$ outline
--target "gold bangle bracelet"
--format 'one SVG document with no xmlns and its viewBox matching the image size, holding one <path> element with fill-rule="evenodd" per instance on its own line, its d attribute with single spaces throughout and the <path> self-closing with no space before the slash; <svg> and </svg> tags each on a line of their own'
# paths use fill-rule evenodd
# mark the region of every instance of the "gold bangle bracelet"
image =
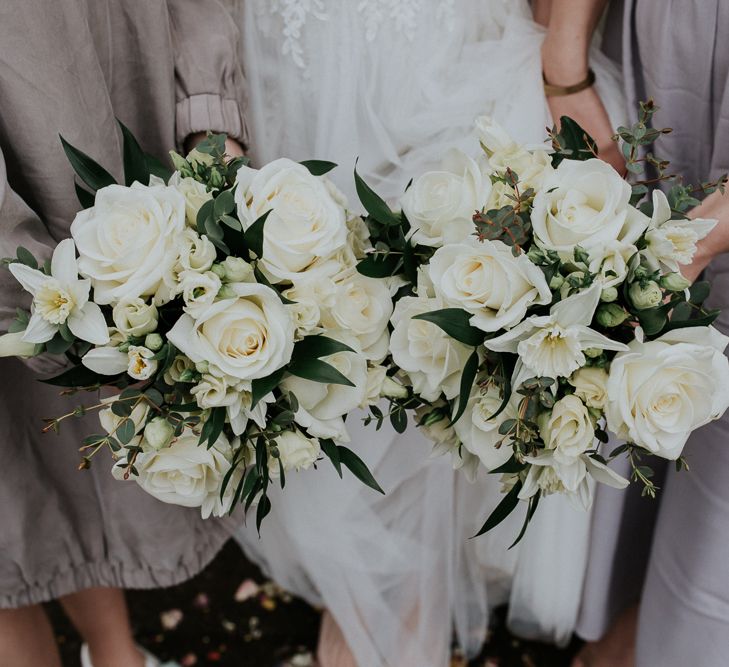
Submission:
<svg viewBox="0 0 729 667">
<path fill-rule="evenodd" d="M 587 76 L 582 82 L 568 86 L 562 86 L 548 83 L 543 73 L 544 92 L 547 97 L 568 96 L 580 92 L 592 86 L 595 82 L 595 72 L 589 67 Z"/>
</svg>

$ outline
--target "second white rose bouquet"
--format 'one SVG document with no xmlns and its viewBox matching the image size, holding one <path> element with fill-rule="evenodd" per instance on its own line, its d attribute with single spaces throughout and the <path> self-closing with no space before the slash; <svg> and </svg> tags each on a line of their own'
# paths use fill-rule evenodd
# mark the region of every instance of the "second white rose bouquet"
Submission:
<svg viewBox="0 0 729 667">
<path fill-rule="evenodd" d="M 542 495 L 562 492 L 587 508 L 595 481 L 621 488 L 629 483 L 608 467 L 609 459 L 624 453 L 632 463 L 632 476 L 650 496 L 655 493 L 651 469 L 640 460 L 647 452 L 678 462 L 690 432 L 722 415 L 729 405 L 729 363 L 723 353 L 729 339 L 710 326 L 718 313 L 702 308 L 710 290 L 707 282 L 692 285 L 679 274 L 679 265 L 690 263 L 699 240 L 709 233 L 716 221 L 687 219 L 686 210 L 697 203 L 690 186 L 677 184 L 666 194 L 656 189 L 647 201 L 648 187 L 640 180 L 632 186 L 597 156 L 594 142 L 571 120 L 563 117 L 561 133 L 552 132 L 553 147 L 524 148 L 486 117 L 476 122 L 483 153 L 477 160 L 456 151 L 447 156 L 441 170 L 417 176 L 401 199 L 401 212 L 394 212 L 358 178 L 358 191 L 368 213 L 374 248 L 357 268 L 367 276 L 399 276 L 402 282 L 392 317 L 390 372 L 408 388 L 404 397 L 391 399 L 389 417 L 400 431 L 407 426 L 406 410 L 414 408 L 418 424 L 433 438 L 438 452 L 451 452 L 456 466 L 474 474 L 479 466 L 501 475 L 506 496 L 482 528 L 482 533 L 501 522 L 522 500 L 529 502 L 525 529 Z M 638 173 L 646 158 L 663 180 L 666 165 L 653 157 L 641 158 L 639 149 L 655 140 L 660 131 L 648 128 L 654 107 L 646 102 L 641 121 L 631 128 L 620 128 L 628 169 Z M 627 443 L 604 455 L 599 446 L 607 441 L 609 430 Z M 699 186 L 705 193 L 723 185 L 723 181 Z M 370 420 L 382 421 L 385 415 L 375 406 Z"/>
<path fill-rule="evenodd" d="M 47 382 L 73 391 L 112 386 L 117 394 L 48 421 L 48 430 L 57 429 L 63 420 L 97 408 L 104 432 L 86 438 L 82 466 L 87 468 L 96 452 L 109 448 L 115 456 L 114 476 L 132 480 L 161 501 L 200 508 L 204 517 L 230 512 L 237 503 L 256 504 L 258 526 L 269 511 L 268 485 L 328 457 L 341 475 L 343 465 L 370 487 L 382 491 L 360 458 L 344 445 L 350 440 L 343 420 L 351 410 L 378 401 L 386 375 L 379 363 L 387 355 L 392 298 L 384 282 L 361 275 L 354 268 L 370 244 L 363 220 L 349 213 L 344 197 L 323 174 L 335 165 L 322 162 L 296 163 L 283 158 L 255 170 L 243 159 L 227 159 L 223 135 L 211 135 L 186 158 L 173 154 L 176 172 L 166 173 L 146 156 L 124 127 L 126 185 L 120 185 L 92 159 L 64 142 L 65 150 L 79 178 L 91 192 L 77 186 L 83 209 L 71 225 L 72 238 L 62 241 L 44 267 L 22 247 L 7 267 L 33 298 L 30 312 L 20 311 L 11 332 L 1 339 L 0 352 L 19 356 L 66 355 L 72 367 Z"/>
</svg>

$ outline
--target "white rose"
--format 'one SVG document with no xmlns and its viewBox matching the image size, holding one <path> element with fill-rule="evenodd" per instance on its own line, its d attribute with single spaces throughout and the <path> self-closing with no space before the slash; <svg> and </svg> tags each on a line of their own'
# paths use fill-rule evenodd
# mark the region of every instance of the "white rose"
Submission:
<svg viewBox="0 0 729 667">
<path fill-rule="evenodd" d="M 71 226 L 71 232 L 80 256 L 78 263 L 80 272 L 92 280 L 95 300 L 98 304 L 112 304 L 124 298 L 155 296 L 159 302 L 169 299 L 166 284 L 178 259 L 178 238 L 185 226 L 185 200 L 174 188 L 163 186 L 144 186 L 135 182 L 131 187 L 112 185 L 101 189 L 97 192 L 94 206 L 78 213 Z"/>
<path fill-rule="evenodd" d="M 210 270 L 216 258 L 216 248 L 206 236 L 201 236 L 193 229 L 187 228 L 180 237 L 179 244 L 179 257 L 177 266 L 175 267 L 177 275 L 187 271 L 191 271 L 203 273 Z"/>
<path fill-rule="evenodd" d="M 514 257 L 510 248 L 501 241 L 478 241 L 474 236 L 461 243 L 444 246 L 436 251 L 430 261 L 429 272 L 436 289 L 449 302 L 472 313 L 471 324 L 487 332 L 511 328 L 523 319 L 530 306 L 550 304 L 553 295 L 540 268 L 533 264 L 525 254 Z"/>
<path fill-rule="evenodd" d="M 513 140 L 504 129 L 491 118 L 483 115 L 476 120 L 476 128 L 481 145 L 488 157 L 489 167 L 502 176 L 509 167 L 519 178 L 519 187 L 522 192 L 528 188 L 538 189 L 542 185 L 545 175 L 552 171 L 551 160 L 548 152 L 542 148 L 530 150 Z M 509 200 L 500 205 L 514 204 L 514 200 Z"/>
<path fill-rule="evenodd" d="M 100 423 L 103 429 L 109 434 L 113 434 L 118 427 L 127 417 L 117 416 L 112 410 L 112 404 L 119 400 L 116 396 L 103 399 L 100 401 L 107 406 L 100 410 L 98 414 Z M 142 400 L 135 405 L 129 417 L 135 425 L 135 434 L 139 434 L 145 423 L 149 413 L 149 405 L 146 401 Z"/>
<path fill-rule="evenodd" d="M 349 442 L 349 436 L 346 430 L 343 417 L 363 403 L 366 395 L 368 375 L 366 358 L 358 351 L 357 340 L 338 331 L 336 337 L 356 351 L 354 352 L 343 351 L 322 358 L 323 361 L 331 365 L 349 380 L 354 386 L 322 383 L 291 375 L 284 379 L 281 386 L 285 389 L 294 393 L 300 404 L 295 416 L 296 422 L 310 434 L 320 438 L 332 438 L 345 442 Z"/>
<path fill-rule="evenodd" d="M 387 329 L 393 306 L 389 291 L 383 281 L 367 277 L 352 269 L 338 279 L 333 302 L 323 315 L 322 323 L 325 327 L 345 330 L 357 337 L 365 357 L 370 360 L 382 360 L 387 354 L 388 335 Z"/>
<path fill-rule="evenodd" d="M 131 336 L 140 337 L 156 330 L 158 321 L 158 312 L 155 305 L 146 303 L 143 299 L 137 297 L 129 299 L 122 299 L 113 308 L 112 315 L 114 323 L 118 331 L 125 336 Z"/>
<path fill-rule="evenodd" d="M 212 193 L 208 192 L 206 186 L 202 183 L 190 177 L 182 177 L 179 172 L 175 172 L 169 180 L 169 185 L 175 188 L 182 194 L 185 199 L 185 204 L 186 222 L 190 227 L 195 228 L 197 224 L 197 216 L 199 211 L 203 204 L 212 199 Z"/>
<path fill-rule="evenodd" d="M 239 393 L 235 390 L 234 386 L 230 386 L 226 379 L 210 374 L 206 374 L 200 379 L 202 380 L 189 391 L 199 406 L 203 409 L 225 406 L 231 406 L 240 401 Z"/>
<path fill-rule="evenodd" d="M 185 271 L 180 276 L 179 290 L 185 303 L 184 311 L 194 317 L 198 314 L 213 304 L 222 286 L 221 280 L 216 274 L 211 271 L 203 273 L 199 273 L 192 271 Z"/>
<path fill-rule="evenodd" d="M 279 369 L 290 361 L 294 343 L 294 324 L 290 312 L 284 307 L 275 291 L 264 285 L 252 283 L 240 283 L 227 286 L 237 297 L 218 301 L 196 315 L 195 320 L 188 314 L 182 315 L 168 334 L 168 340 L 195 363 L 206 361 L 221 374 L 226 374 L 241 380 L 250 380 L 264 377 Z"/>
<path fill-rule="evenodd" d="M 157 450 L 167 446 L 171 441 L 174 434 L 175 428 L 165 417 L 157 416 L 150 420 L 147 424 L 144 430 L 144 440 L 145 444 L 149 445 L 152 449 Z"/>
<path fill-rule="evenodd" d="M 243 165 L 238 173 L 235 195 L 240 220 L 245 230 L 265 213 L 271 211 L 264 228 L 263 255 L 260 265 L 269 279 L 275 283 L 293 281 L 302 274 L 309 273 L 331 275 L 339 266 L 328 258 L 345 246 L 347 239 L 347 228 L 344 208 L 333 197 L 324 180 L 311 174 L 306 167 L 287 159 L 278 159 L 258 170 Z"/>
<path fill-rule="evenodd" d="M 141 381 L 149 379 L 156 371 L 158 367 L 158 361 L 152 358 L 155 353 L 147 348 L 142 346 L 130 346 L 128 352 L 128 364 L 127 373 L 133 378 Z"/>
<path fill-rule="evenodd" d="M 630 185 L 608 164 L 598 159 L 591 159 L 586 161 L 565 160 L 546 178 L 534 201 L 531 219 L 535 237 L 542 247 L 557 251 L 566 259 L 572 259 L 575 245 L 579 245 L 589 252 L 596 245 L 616 240 L 633 245 L 647 228 L 648 218 L 629 204 L 631 193 Z"/>
<path fill-rule="evenodd" d="M 600 410 L 605 408 L 607 401 L 607 391 L 608 373 L 603 369 L 596 367 L 583 367 L 574 373 L 569 379 L 570 384 L 574 387 L 576 396 L 582 400 L 588 407 Z"/>
<path fill-rule="evenodd" d="M 489 196 L 491 185 L 490 178 L 473 159 L 460 151 L 452 150 L 447 154 L 440 171 L 428 172 L 416 179 L 401 198 L 401 206 L 413 229 L 412 239 L 415 243 L 430 246 L 439 246 L 444 244 L 462 241 L 475 231 L 472 219 L 475 211 L 482 208 Z"/>
<path fill-rule="evenodd" d="M 154 451 L 145 452 L 137 456 L 135 466 L 139 474 L 130 478 L 137 482 L 145 491 L 162 502 L 187 507 L 200 507 L 203 518 L 208 518 L 211 514 L 219 515 L 223 513 L 219 497 L 222 482 L 231 465 L 228 456 L 230 446 L 223 436 L 210 448 L 198 446 L 199 436 L 189 429 L 167 447 Z M 118 477 L 120 466 L 115 466 L 114 471 Z"/>
<path fill-rule="evenodd" d="M 365 257 L 366 253 L 372 246 L 370 240 L 370 236 L 369 229 L 361 216 L 352 216 L 347 219 L 348 238 L 347 245 L 352 251 L 356 259 L 361 259 Z"/>
<path fill-rule="evenodd" d="M 387 377 L 386 373 L 387 369 L 383 365 L 376 364 L 374 365 L 368 365 L 367 372 L 366 390 L 363 401 L 358 406 L 363 409 L 378 402 L 382 396 L 383 385 Z"/>
<path fill-rule="evenodd" d="M 393 328 L 390 347 L 394 362 L 402 369 L 408 373 L 415 392 L 428 401 L 434 401 L 443 393 L 448 400 L 458 395 L 462 370 L 473 349 L 453 339 L 435 324 L 424 320 L 413 319 L 416 315 L 445 308 L 445 304 L 440 297 L 430 297 L 404 297 L 397 302 L 392 318 Z"/>
<path fill-rule="evenodd" d="M 707 236 L 716 225 L 718 221 L 707 219 L 674 220 L 671 209 L 665 194 L 660 190 L 653 190 L 653 213 L 646 236 L 646 248 L 644 252 L 656 263 L 660 263 L 676 273 L 679 269 L 680 264 L 686 265 L 692 262 L 697 246 L 698 241 Z"/>
<path fill-rule="evenodd" d="M 455 423 L 454 428 L 465 448 L 479 459 L 487 470 L 493 470 L 504 464 L 511 458 L 513 451 L 508 438 L 499 433 L 499 428 L 505 419 L 516 417 L 515 403 L 512 399 L 502 413 L 494 418 L 503 401 L 498 389 L 492 385 L 483 387 L 480 383 L 476 383 L 472 391 L 466 410 L 461 418 Z"/>
<path fill-rule="evenodd" d="M 712 327 L 676 329 L 651 342 L 631 342 L 629 351 L 617 355 L 611 364 L 608 385 L 608 402 L 606 411 L 609 428 L 618 435 L 664 458 L 675 459 L 679 457 L 691 432 L 703 425 L 720 417 L 729 405 L 729 362 L 723 353 L 729 339 Z"/>
<path fill-rule="evenodd" d="M 553 451 L 554 458 L 559 463 L 570 464 L 592 447 L 595 439 L 595 428 L 587 408 L 576 395 L 567 395 L 555 403 L 551 413 L 545 413 L 540 420 L 539 428 L 540 434 L 547 448 Z"/>
<path fill-rule="evenodd" d="M 589 252 L 589 271 L 598 276 L 603 288 L 617 287 L 624 282 L 628 272 L 628 261 L 638 251 L 635 245 L 615 240 L 595 245 Z"/>
<path fill-rule="evenodd" d="M 299 471 L 309 469 L 319 456 L 320 450 L 319 441 L 315 438 L 309 438 L 299 431 L 283 431 L 275 438 L 275 444 L 279 454 L 278 458 L 270 456 L 268 462 L 270 478 L 278 478 L 280 474 L 279 460 L 285 472 L 292 470 Z"/>
</svg>

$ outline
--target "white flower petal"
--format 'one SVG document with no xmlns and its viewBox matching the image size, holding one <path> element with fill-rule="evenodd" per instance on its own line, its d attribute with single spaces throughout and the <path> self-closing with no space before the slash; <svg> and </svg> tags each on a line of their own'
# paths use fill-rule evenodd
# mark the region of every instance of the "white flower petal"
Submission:
<svg viewBox="0 0 729 667">
<path fill-rule="evenodd" d="M 566 328 L 573 325 L 581 325 L 588 326 L 591 322 L 599 302 L 602 289 L 602 285 L 596 280 L 588 289 L 573 295 L 554 305 L 550 312 L 556 321 L 562 326 Z"/>
<path fill-rule="evenodd" d="M 55 334 L 59 327 L 49 322 L 35 312 L 31 317 L 28 325 L 23 335 L 22 340 L 29 343 L 43 343 L 49 341 Z"/>
<path fill-rule="evenodd" d="M 51 273 L 62 285 L 67 286 L 78 280 L 78 271 L 76 257 L 76 249 L 73 239 L 65 239 L 59 243 L 53 253 L 51 264 Z"/>
<path fill-rule="evenodd" d="M 629 481 L 604 464 L 594 459 L 586 454 L 583 459 L 587 467 L 588 472 L 596 481 L 610 486 L 614 488 L 621 489 L 625 488 L 629 485 Z"/>
<path fill-rule="evenodd" d="M 104 375 L 115 375 L 126 372 L 128 364 L 128 355 L 112 347 L 103 347 L 90 350 L 82 359 L 83 365 L 95 372 Z"/>
<path fill-rule="evenodd" d="M 10 333 L 0 336 L 0 357 L 29 357 L 34 356 L 35 344 L 23 341 L 24 332 L 17 332 L 15 333 Z"/>
<path fill-rule="evenodd" d="M 20 263 L 11 263 L 8 267 L 11 273 L 22 286 L 27 291 L 34 295 L 41 286 L 48 280 L 48 276 L 38 270 Z"/>
<path fill-rule="evenodd" d="M 96 304 L 92 302 L 87 302 L 81 310 L 75 309 L 71 314 L 67 322 L 72 333 L 82 340 L 98 345 L 104 345 L 109 342 L 109 337 L 108 328 L 100 307 Z"/>
</svg>

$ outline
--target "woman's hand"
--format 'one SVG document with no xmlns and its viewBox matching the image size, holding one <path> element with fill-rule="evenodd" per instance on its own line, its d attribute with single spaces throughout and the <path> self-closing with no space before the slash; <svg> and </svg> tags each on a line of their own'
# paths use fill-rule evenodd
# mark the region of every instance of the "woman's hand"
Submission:
<svg viewBox="0 0 729 667">
<path fill-rule="evenodd" d="M 689 213 L 689 218 L 718 219 L 717 226 L 703 239 L 698 242 L 697 249 L 691 264 L 682 266 L 681 271 L 684 277 L 694 282 L 714 258 L 721 254 L 729 252 L 729 193 L 724 194 L 717 190 L 706 198 L 703 202 Z"/>
</svg>

